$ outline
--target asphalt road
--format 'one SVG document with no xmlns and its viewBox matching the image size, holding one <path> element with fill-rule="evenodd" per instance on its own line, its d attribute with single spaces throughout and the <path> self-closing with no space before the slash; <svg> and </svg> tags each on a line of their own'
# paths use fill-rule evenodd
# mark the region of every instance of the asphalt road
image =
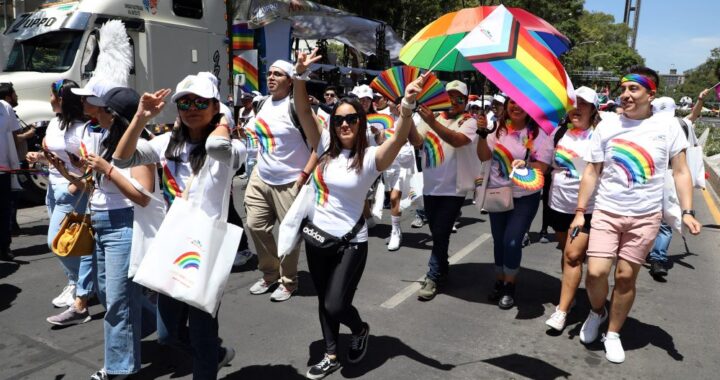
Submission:
<svg viewBox="0 0 720 380">
<path fill-rule="evenodd" d="M 451 237 L 450 249 L 453 256 L 449 283 L 432 302 L 419 302 L 416 297 L 417 282 L 424 274 L 431 244 L 427 227 L 411 230 L 412 212 L 403 216 L 404 248 L 390 254 L 383 244 L 390 231 L 387 211 L 382 224 L 371 231 L 369 259 L 354 302 L 371 327 L 368 356 L 358 365 L 346 366 L 329 377 L 372 379 L 497 379 L 614 378 L 643 379 L 717 378 L 720 368 L 720 338 L 716 316 L 720 315 L 719 235 L 715 228 L 706 228 L 700 237 L 688 237 L 685 245 L 677 234 L 670 249 L 673 266 L 665 283 L 655 282 L 645 270 L 639 275 L 637 299 L 621 335 L 627 356 L 625 364 L 617 365 L 606 362 L 601 342 L 585 346 L 578 341 L 578 332 L 589 308 L 584 289 L 579 290 L 577 305 L 569 315 L 569 325 L 562 334 L 550 333 L 544 324 L 558 299 L 560 286 L 560 255 L 553 244 L 534 243 L 524 250 L 523 267 L 518 279 L 518 306 L 506 312 L 485 300 L 492 284 L 492 245 L 487 217 L 481 214 L 467 201 L 458 232 Z M 94 320 L 86 324 L 64 328 L 52 328 L 44 319 L 57 311 L 49 302 L 61 290 L 65 280 L 58 262 L 45 246 L 46 218 L 42 206 L 19 211 L 23 232 L 12 244 L 18 257 L 15 263 L 0 262 L 0 379 L 86 379 L 103 364 L 102 306 L 90 307 Z M 285 303 L 270 303 L 268 295 L 251 296 L 246 289 L 261 275 L 249 264 L 231 275 L 220 312 L 220 333 L 225 342 L 237 350 L 235 361 L 220 371 L 220 379 L 299 379 L 322 355 L 321 334 L 316 314 L 317 302 L 303 254 L 300 264 L 300 293 Z M 189 357 L 157 344 L 153 335 L 142 343 L 143 369 L 134 379 L 190 379 Z M 701 193 L 696 191 L 695 200 L 701 222 L 712 227 L 717 226 Z M 341 329 L 341 355 L 348 344 L 347 330 Z M 539 215 L 531 231 L 539 230 Z"/>
</svg>

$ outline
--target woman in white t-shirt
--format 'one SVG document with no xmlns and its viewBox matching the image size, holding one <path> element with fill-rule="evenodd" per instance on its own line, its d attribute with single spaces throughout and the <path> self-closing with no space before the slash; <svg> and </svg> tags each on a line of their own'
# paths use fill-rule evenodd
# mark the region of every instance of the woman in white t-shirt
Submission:
<svg viewBox="0 0 720 380">
<path fill-rule="evenodd" d="M 51 86 L 50 104 L 57 117 L 50 120 L 42 144 L 42 152 L 29 152 L 26 157 L 29 163 L 47 162 L 45 155 L 52 155 L 63 162 L 68 171 L 79 178 L 81 171 L 73 166 L 70 155 L 77 157 L 84 120 L 83 108 L 80 97 L 72 93 L 69 89 L 78 87 L 77 82 L 62 79 L 55 82 Z M 87 204 L 87 193 L 79 189 L 77 183 L 73 183 L 66 179 L 55 166 L 49 165 L 49 185 L 46 197 L 46 202 L 49 217 L 47 241 L 50 248 L 63 220 L 68 213 L 75 212 L 84 214 Z M 62 292 L 51 301 L 55 307 L 69 307 L 74 303 L 80 268 L 80 257 L 58 257 L 68 280 Z"/>
<path fill-rule="evenodd" d="M 514 183 L 511 178 L 513 171 L 519 168 L 535 169 L 544 174 L 552 161 L 553 145 L 551 139 L 516 102 L 509 98 L 505 102 L 505 112 L 499 117 L 496 131 L 489 134 L 481 132 L 477 148 L 478 158 L 483 161 L 492 160 L 487 189 L 503 188 L 511 188 L 514 208 L 504 212 L 490 212 L 491 230 L 494 242 L 494 255 L 496 274 L 496 281 L 489 298 L 493 302 L 497 302 L 500 309 L 510 309 L 514 304 L 515 282 L 521 264 L 522 250 L 521 242 L 535 215 L 540 201 L 541 189 L 536 186 L 525 188 Z"/>
<path fill-rule="evenodd" d="M 358 363 L 366 353 L 370 326 L 362 320 L 352 301 L 367 259 L 368 242 L 367 229 L 362 214 L 366 192 L 381 172 L 390 166 L 406 141 L 412 124 L 410 120 L 416 95 L 421 90 L 422 77 L 408 86 L 401 117 L 394 135 L 378 147 L 369 147 L 365 135 L 367 127 L 366 115 L 361 105 L 357 100 L 346 98 L 336 104 L 331 114 L 329 127 L 325 129 L 304 112 L 300 112 L 302 125 L 309 142 L 315 147 L 320 158 L 317 166 L 311 177 L 315 195 L 314 210 L 304 226 L 308 267 L 318 294 L 320 322 L 325 343 L 325 356 L 320 362 L 312 366 L 307 373 L 307 378 L 318 379 L 339 368 L 340 364 L 336 354 L 340 323 L 349 327 L 352 334 L 347 360 L 351 363 Z M 299 111 L 310 109 L 305 84 L 302 76 L 313 62 L 319 59 L 317 49 L 310 55 L 300 52 L 294 75 L 294 96 Z M 338 238 L 344 237 L 343 242 L 330 248 L 319 248 L 312 244 L 308 234 L 317 234 L 318 230 Z"/>
<path fill-rule="evenodd" d="M 589 149 L 594 127 L 598 120 L 598 94 L 588 87 L 583 86 L 575 90 L 577 101 L 576 108 L 568 112 L 566 122 L 554 131 L 553 138 L 555 148 L 551 174 L 552 180 L 549 197 L 550 212 L 549 217 L 550 225 L 555 232 L 559 248 L 563 254 L 561 266 L 562 272 L 562 282 L 560 300 L 554 312 L 546 322 L 547 326 L 559 331 L 564 330 L 566 317 L 582 277 L 582 273 L 589 236 L 591 216 L 594 203 L 591 199 L 587 206 L 585 225 L 575 232 L 568 229 L 574 217 L 581 177 L 586 165 L 583 157 Z"/>
<path fill-rule="evenodd" d="M 114 158 L 118 167 L 128 167 L 159 162 L 163 168 L 163 194 L 169 207 L 176 197 L 180 197 L 193 175 L 199 175 L 189 190 L 188 198 L 194 203 L 199 204 L 208 217 L 219 219 L 222 215 L 224 194 L 231 189 L 225 185 L 245 160 L 246 150 L 240 140 L 230 140 L 230 127 L 220 113 L 220 98 L 218 90 L 210 80 L 202 76 L 189 75 L 178 84 L 172 100 L 177 107 L 181 125 L 171 132 L 158 136 L 147 142 L 137 140 L 145 125 L 163 110 L 167 96 L 172 90 L 160 90 L 152 94 L 144 94 L 131 125 L 118 145 Z M 199 379 L 215 379 L 219 368 L 229 363 L 234 356 L 234 349 L 220 346 L 218 335 L 218 320 L 209 313 L 164 295 L 160 294 L 158 298 L 158 338 L 161 343 L 175 345 L 190 352 L 193 358 L 193 377 Z M 189 326 L 189 342 L 178 334 L 185 325 Z"/>
</svg>

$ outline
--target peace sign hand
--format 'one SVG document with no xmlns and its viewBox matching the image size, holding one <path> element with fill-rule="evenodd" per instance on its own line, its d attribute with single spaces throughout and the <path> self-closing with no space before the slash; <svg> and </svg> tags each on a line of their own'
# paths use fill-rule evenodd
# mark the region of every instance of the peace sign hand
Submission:
<svg viewBox="0 0 720 380">
<path fill-rule="evenodd" d="M 171 89 L 163 89 L 152 93 L 144 93 L 141 98 L 138 107 L 136 115 L 138 117 L 147 120 L 157 116 L 163 109 L 166 103 L 165 98 L 171 93 Z"/>
<path fill-rule="evenodd" d="M 317 47 L 309 54 L 303 51 L 297 51 L 297 61 L 295 67 L 295 71 L 297 75 L 301 75 L 305 73 L 308 68 L 314 63 L 320 60 L 323 56 L 317 55 L 318 49 Z"/>
</svg>

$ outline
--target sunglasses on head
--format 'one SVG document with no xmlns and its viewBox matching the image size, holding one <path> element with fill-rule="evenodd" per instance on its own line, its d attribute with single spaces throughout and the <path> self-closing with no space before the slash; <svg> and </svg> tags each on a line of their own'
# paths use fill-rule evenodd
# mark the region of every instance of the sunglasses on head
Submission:
<svg viewBox="0 0 720 380">
<path fill-rule="evenodd" d="M 356 112 L 351 114 L 343 115 L 333 115 L 331 118 L 331 124 L 336 127 L 340 127 L 343 123 L 345 121 L 349 125 L 353 125 L 359 122 L 359 116 Z"/>
<path fill-rule="evenodd" d="M 61 79 L 53 83 L 52 88 L 55 94 L 59 96 L 61 96 L 61 94 L 60 92 L 64 83 L 65 79 Z"/>
<path fill-rule="evenodd" d="M 179 110 L 186 111 L 190 109 L 193 104 L 197 110 L 204 110 L 208 108 L 211 100 L 199 97 L 192 99 L 186 97 L 178 99 L 176 103 Z"/>
<path fill-rule="evenodd" d="M 267 72 L 267 78 L 274 77 L 280 77 L 287 76 L 284 72 L 280 71 L 271 71 Z"/>
</svg>

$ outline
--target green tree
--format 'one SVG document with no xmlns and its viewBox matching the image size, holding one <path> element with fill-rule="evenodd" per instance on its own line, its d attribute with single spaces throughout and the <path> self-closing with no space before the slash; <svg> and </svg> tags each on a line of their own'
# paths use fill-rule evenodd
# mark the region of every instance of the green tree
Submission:
<svg viewBox="0 0 720 380">
<path fill-rule="evenodd" d="M 674 92 L 667 95 L 674 97 L 677 102 L 682 96 L 690 96 L 694 101 L 702 90 L 711 86 L 720 81 L 720 46 L 711 50 L 710 57 L 702 64 L 692 69 L 685 72 L 685 80 L 683 84 L 675 88 Z M 713 95 L 705 101 L 711 100 L 715 96 L 713 90 Z"/>
</svg>

